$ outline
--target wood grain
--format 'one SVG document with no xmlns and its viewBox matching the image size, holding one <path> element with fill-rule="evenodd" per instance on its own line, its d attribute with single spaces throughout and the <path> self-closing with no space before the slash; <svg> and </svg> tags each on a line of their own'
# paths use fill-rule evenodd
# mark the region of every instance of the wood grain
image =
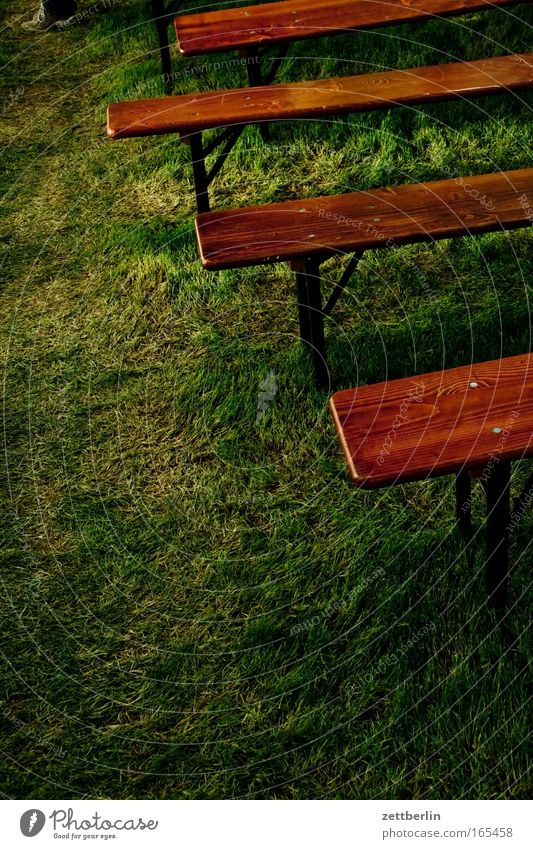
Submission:
<svg viewBox="0 0 533 849">
<path fill-rule="evenodd" d="M 283 0 L 285 1 L 178 16 L 175 20 L 175 27 L 180 53 L 188 56 L 247 47 L 251 48 L 318 36 L 333 35 L 344 31 L 372 28 L 427 19 L 433 17 L 442 17 L 515 4 L 520 0 L 338 0 L 334 3 L 328 3 L 323 0 Z"/>
<path fill-rule="evenodd" d="M 112 139 L 173 133 L 185 135 L 208 129 L 266 121 L 311 118 L 320 118 L 327 115 L 349 113 L 487 95 L 533 87 L 533 52 L 468 62 L 449 63 L 433 66 L 313 81 L 183 95 L 113 103 L 108 106 L 107 132 Z"/>
<path fill-rule="evenodd" d="M 533 456 L 533 354 L 517 356 L 336 392 L 330 400 L 330 408 L 352 481 L 360 487 L 374 488 L 457 472 L 463 468 L 481 469 L 488 473 L 495 463 Z"/>
<path fill-rule="evenodd" d="M 215 270 L 302 259 L 314 256 L 322 258 L 349 252 L 530 226 L 533 221 L 533 168 L 491 174 L 370 190 L 348 194 L 199 214 L 196 219 L 196 229 L 202 263 L 206 268 Z"/>
</svg>

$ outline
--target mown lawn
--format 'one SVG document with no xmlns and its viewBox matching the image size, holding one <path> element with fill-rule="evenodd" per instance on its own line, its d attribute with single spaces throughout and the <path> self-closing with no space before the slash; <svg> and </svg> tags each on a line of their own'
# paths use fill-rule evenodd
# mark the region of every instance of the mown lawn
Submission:
<svg viewBox="0 0 533 849">
<path fill-rule="evenodd" d="M 370 493 L 349 486 L 324 396 L 311 389 L 311 368 L 298 343 L 293 277 L 285 266 L 208 275 L 199 265 L 193 229 L 194 207 L 188 151 L 175 137 L 112 142 L 104 135 L 107 102 L 164 93 L 147 2 L 135 0 L 63 33 L 31 39 L 16 27 L 21 4 L 5 3 L 1 55 L 3 70 L 1 319 L 3 428 L 1 594 L 3 796 L 22 798 L 524 798 L 527 794 L 529 572 L 533 523 L 531 509 L 513 533 L 508 628 L 484 605 L 483 498 L 475 489 L 477 544 L 468 559 L 454 528 L 454 480 L 447 478 Z M 327 330 L 333 378 L 337 388 L 531 350 L 531 231 L 368 253 Z M 253 127 L 242 136 L 214 190 L 215 206 L 233 206 L 531 165 L 533 96 L 519 95 L 277 127 L 266 147 Z M 533 10 L 525 5 L 450 20 L 296 44 L 279 79 L 303 79 L 531 50 Z M 186 74 L 206 61 L 176 59 L 176 92 L 241 84 L 239 68 Z M 274 372 L 277 389 L 258 418 L 258 398 Z M 518 494 L 531 466 L 515 464 L 512 489 Z M 324 267 L 334 280 L 341 263 Z"/>
</svg>

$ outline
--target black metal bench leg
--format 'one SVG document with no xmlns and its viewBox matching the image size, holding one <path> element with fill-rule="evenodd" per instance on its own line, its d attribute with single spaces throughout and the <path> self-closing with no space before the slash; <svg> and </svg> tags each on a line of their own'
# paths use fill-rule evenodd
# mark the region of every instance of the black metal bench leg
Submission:
<svg viewBox="0 0 533 849">
<path fill-rule="evenodd" d="M 485 485 L 485 490 L 487 499 L 486 548 L 486 577 L 487 589 L 490 601 L 496 609 L 500 610 L 505 607 L 507 599 L 508 557 L 509 518 L 510 506 L 510 463 L 498 462 L 491 470 Z"/>
<path fill-rule="evenodd" d="M 206 172 L 205 153 L 202 138 L 202 133 L 197 133 L 190 136 L 189 140 L 192 163 L 195 191 L 197 202 L 197 208 L 199 213 L 209 212 L 210 208 L 207 173 Z"/>
<path fill-rule="evenodd" d="M 471 476 L 467 469 L 462 469 L 456 476 L 456 517 L 459 529 L 465 542 L 470 541 L 472 534 L 471 507 Z"/>
<path fill-rule="evenodd" d="M 168 11 L 165 9 L 164 0 L 151 0 L 153 18 L 155 23 L 159 46 L 163 79 L 165 83 L 166 93 L 171 94 L 172 90 L 172 68 L 168 32 L 169 20 Z"/>
<path fill-rule="evenodd" d="M 296 272 L 300 333 L 303 344 L 310 349 L 314 362 L 316 386 L 320 389 L 327 389 L 329 385 L 329 378 L 326 357 L 324 329 L 324 317 L 322 306 L 319 267 L 319 261 L 308 259 Z"/>
<path fill-rule="evenodd" d="M 249 86 L 254 87 L 263 85 L 263 81 L 260 64 L 260 56 L 257 54 L 248 53 L 244 52 L 242 55 L 246 58 L 247 62 L 246 66 Z M 259 131 L 264 142 L 270 141 L 270 131 L 268 123 L 261 123 L 259 126 Z"/>
</svg>

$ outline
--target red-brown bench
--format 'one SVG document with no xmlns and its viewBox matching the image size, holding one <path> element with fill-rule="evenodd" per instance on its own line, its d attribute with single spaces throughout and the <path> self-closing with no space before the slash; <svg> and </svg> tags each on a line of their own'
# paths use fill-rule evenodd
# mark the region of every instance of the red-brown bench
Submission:
<svg viewBox="0 0 533 849">
<path fill-rule="evenodd" d="M 278 2 L 183 15 L 176 18 L 175 27 L 180 52 L 184 56 L 190 56 L 235 50 L 245 57 L 259 56 L 261 50 L 282 47 L 281 55 L 275 63 L 268 79 L 261 76 L 260 63 L 252 62 L 247 64 L 249 83 L 253 86 L 271 82 L 290 43 L 297 40 L 335 35 L 344 32 L 362 30 L 445 17 L 515 4 L 521 0 L 340 0 L 330 3 L 319 0 L 285 0 Z"/>
<path fill-rule="evenodd" d="M 323 118 L 327 116 L 470 98 L 533 88 L 533 52 L 468 62 L 448 63 L 442 65 L 291 84 L 278 84 L 265 87 L 219 91 L 109 104 L 107 130 L 112 139 L 178 133 L 183 141 L 190 144 L 198 212 L 209 211 L 208 188 L 244 128 L 251 123 Z M 202 135 L 204 131 L 222 128 L 222 132 L 205 147 Z M 224 145 L 209 173 L 206 167 L 206 156 Z"/>
<path fill-rule="evenodd" d="M 205 213 L 196 216 L 196 229 L 202 264 L 209 270 L 236 268 L 279 262 L 288 262 L 296 273 L 298 306 L 301 338 L 313 353 L 317 385 L 325 389 L 329 385 L 324 336 L 324 317 L 329 315 L 352 275 L 364 251 L 453 237 L 501 231 L 530 226 L 533 221 L 533 168 L 491 174 L 370 190 L 341 195 Z M 328 257 L 352 255 L 339 282 L 335 285 L 325 306 L 322 301 L 320 267 Z"/>
<path fill-rule="evenodd" d="M 351 479 L 357 486 L 374 489 L 450 474 L 456 475 L 457 520 L 467 541 L 471 534 L 471 477 L 478 477 L 485 488 L 487 499 L 487 538 L 486 573 L 489 596 L 498 607 L 505 605 L 508 557 L 510 462 L 533 456 L 533 354 L 512 357 L 340 391 L 330 398 L 330 408 Z"/>
</svg>

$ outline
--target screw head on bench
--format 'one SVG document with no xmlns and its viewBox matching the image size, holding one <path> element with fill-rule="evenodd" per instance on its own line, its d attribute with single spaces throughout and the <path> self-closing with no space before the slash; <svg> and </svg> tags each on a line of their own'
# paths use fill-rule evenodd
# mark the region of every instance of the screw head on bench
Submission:
<svg viewBox="0 0 533 849">
<path fill-rule="evenodd" d="M 502 428 L 500 427 L 495 427 L 491 430 L 495 433 L 500 433 L 502 432 Z"/>
<path fill-rule="evenodd" d="M 471 381 L 469 384 L 470 388 L 476 388 L 480 385 L 475 381 Z"/>
</svg>

